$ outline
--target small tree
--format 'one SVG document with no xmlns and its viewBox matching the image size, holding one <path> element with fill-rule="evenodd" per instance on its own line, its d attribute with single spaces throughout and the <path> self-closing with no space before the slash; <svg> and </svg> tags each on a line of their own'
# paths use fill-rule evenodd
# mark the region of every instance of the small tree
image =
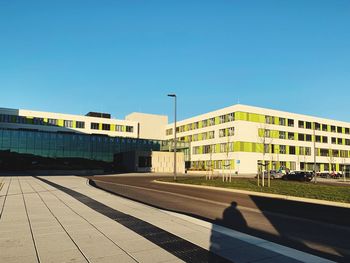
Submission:
<svg viewBox="0 0 350 263">
<path fill-rule="evenodd" d="M 333 172 L 335 169 L 335 158 L 334 154 L 333 149 L 329 149 L 328 161 L 329 161 L 330 166 L 330 170 Z"/>
<path fill-rule="evenodd" d="M 212 158 L 213 152 L 215 148 L 215 145 L 210 145 L 209 150 L 209 163 L 206 175 L 206 180 L 208 180 L 209 178 L 209 180 L 213 179 L 213 162 Z"/>
<path fill-rule="evenodd" d="M 230 157 L 230 153 L 232 150 L 232 146 L 231 142 L 232 132 L 229 130 L 231 129 L 225 129 L 225 133 L 224 135 L 226 136 L 227 140 L 225 144 L 224 151 L 225 149 L 225 162 L 223 165 L 222 170 L 223 182 L 226 181 L 232 182 L 231 166 L 231 162 L 230 164 L 231 159 L 228 157 Z"/>
<path fill-rule="evenodd" d="M 347 155 L 345 154 L 348 154 L 344 151 L 341 151 L 340 154 L 341 154 L 342 168 L 343 180 L 345 183 L 346 179 L 346 161 Z"/>
<path fill-rule="evenodd" d="M 265 158 L 265 154 L 268 153 L 269 153 L 270 145 L 271 145 L 273 140 L 271 134 L 271 130 L 266 128 L 266 125 L 264 125 L 260 127 L 258 131 L 258 137 L 260 142 L 262 146 L 262 166 L 267 168 L 268 180 L 268 187 L 270 187 L 270 173 L 268 165 L 266 165 Z M 262 169 L 262 184 L 263 188 L 265 186 L 265 182 L 264 169 Z M 258 179 L 259 181 L 259 176 Z"/>
</svg>

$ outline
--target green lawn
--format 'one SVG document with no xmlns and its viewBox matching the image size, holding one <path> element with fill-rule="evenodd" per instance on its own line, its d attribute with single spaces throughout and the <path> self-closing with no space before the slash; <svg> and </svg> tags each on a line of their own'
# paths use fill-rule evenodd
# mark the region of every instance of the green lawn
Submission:
<svg viewBox="0 0 350 263">
<path fill-rule="evenodd" d="M 176 180 L 179 183 L 201 185 L 236 189 L 277 194 L 318 199 L 350 203 L 350 186 L 327 185 L 319 183 L 316 184 L 312 183 L 290 181 L 278 180 L 271 180 L 271 188 L 264 187 L 264 188 L 257 186 L 257 179 L 253 179 L 233 178 L 231 183 L 222 182 L 222 178 L 218 178 L 211 180 L 205 180 L 205 177 L 180 177 Z M 172 178 L 165 178 L 160 180 L 162 181 L 174 182 Z"/>
</svg>

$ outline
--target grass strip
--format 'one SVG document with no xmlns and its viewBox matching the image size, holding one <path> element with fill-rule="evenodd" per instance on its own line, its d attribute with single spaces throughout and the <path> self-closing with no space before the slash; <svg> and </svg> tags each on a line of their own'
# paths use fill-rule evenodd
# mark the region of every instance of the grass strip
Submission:
<svg viewBox="0 0 350 263">
<path fill-rule="evenodd" d="M 271 180 L 271 187 L 265 187 L 257 186 L 257 179 L 249 178 L 232 178 L 232 182 L 222 182 L 222 178 L 215 178 L 211 180 L 206 180 L 205 177 L 178 177 L 176 182 L 186 184 L 190 184 L 208 186 L 219 187 L 251 191 L 263 193 L 279 194 L 284 195 L 317 199 L 321 200 L 334 201 L 346 203 L 350 203 L 350 186 L 337 185 L 315 184 L 311 182 L 286 181 L 282 180 Z M 162 178 L 161 181 L 174 182 L 173 178 Z"/>
</svg>

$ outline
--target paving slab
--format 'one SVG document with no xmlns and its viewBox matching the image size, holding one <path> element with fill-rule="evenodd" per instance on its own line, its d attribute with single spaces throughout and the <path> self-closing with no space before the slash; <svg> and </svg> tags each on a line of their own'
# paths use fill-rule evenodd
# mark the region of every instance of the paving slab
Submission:
<svg viewBox="0 0 350 263">
<path fill-rule="evenodd" d="M 0 177 L 0 182 L 5 182 L 0 192 L 0 208 L 3 203 L 3 214 L 0 220 L 0 262 L 39 262 L 37 256 L 41 262 L 182 262 L 210 262 L 210 257 L 214 256 L 218 262 L 284 262 L 288 263 L 303 262 L 331 262 L 326 260 L 281 246 L 212 224 L 177 214 L 161 210 L 104 192 L 88 185 L 86 179 L 73 176 L 44 176 L 38 177 L 21 176 L 17 177 Z M 299 257 L 295 256 L 299 252 Z"/>
</svg>

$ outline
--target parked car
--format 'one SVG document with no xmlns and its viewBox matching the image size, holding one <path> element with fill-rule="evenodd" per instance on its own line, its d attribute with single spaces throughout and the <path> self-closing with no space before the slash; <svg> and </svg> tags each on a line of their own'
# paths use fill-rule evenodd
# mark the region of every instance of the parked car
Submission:
<svg viewBox="0 0 350 263">
<path fill-rule="evenodd" d="M 327 172 L 317 172 L 317 176 L 323 178 L 329 178 L 329 173 Z"/>
<path fill-rule="evenodd" d="M 338 172 L 333 171 L 329 173 L 329 178 L 336 179 L 340 179 L 338 178 L 342 177 L 342 174 Z"/>
<path fill-rule="evenodd" d="M 287 180 L 292 180 L 303 181 L 310 182 L 313 178 L 313 172 L 303 171 L 294 171 L 287 174 L 285 174 L 282 178 L 282 179 Z"/>
<path fill-rule="evenodd" d="M 281 179 L 283 177 L 284 173 L 280 171 L 272 170 L 270 170 L 270 179 Z M 264 178 L 267 179 L 268 179 L 268 172 L 266 171 L 264 171 Z M 257 178 L 257 177 L 258 176 L 254 177 Z"/>
</svg>

